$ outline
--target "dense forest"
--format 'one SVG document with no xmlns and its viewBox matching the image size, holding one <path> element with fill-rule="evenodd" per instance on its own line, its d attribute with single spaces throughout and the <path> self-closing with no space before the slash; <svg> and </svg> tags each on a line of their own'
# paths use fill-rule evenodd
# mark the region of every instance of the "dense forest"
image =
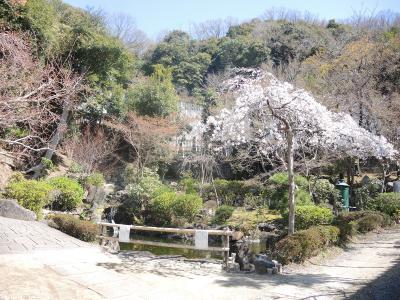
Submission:
<svg viewBox="0 0 400 300">
<path fill-rule="evenodd" d="M 129 14 L 109 15 L 100 10 L 75 8 L 58 0 L 2 0 L 0 4 L 0 156 L 11 157 L 9 177 L 3 187 L 7 197 L 19 198 L 27 207 L 38 212 L 44 206 L 66 211 L 76 208 L 83 195 L 83 189 L 108 182 L 114 185 L 113 198 L 103 207 L 108 213 L 118 206 L 115 220 L 127 223 L 136 222 L 163 225 L 181 225 L 188 221 L 193 222 L 204 202 L 216 201 L 218 206 L 225 205 L 214 218 L 216 223 L 226 221 L 232 214 L 232 207 L 269 207 L 280 211 L 284 216 L 288 197 L 286 189 L 288 182 L 285 163 L 257 150 L 253 144 L 243 144 L 218 151 L 207 124 L 208 118 L 233 105 L 232 97 L 223 93 L 223 84 L 237 68 L 262 70 L 313 94 L 319 103 L 338 113 L 348 113 L 358 126 L 377 136 L 385 136 L 395 149 L 400 149 L 400 16 L 389 11 L 369 16 L 360 14 L 343 21 L 323 20 L 288 10 L 269 10 L 260 17 L 241 23 L 234 22 L 230 19 L 210 21 L 194 25 L 190 33 L 178 30 L 168 32 L 159 41 L 153 42 L 137 28 Z M 379 190 L 385 191 L 385 179 L 396 164 L 384 158 L 362 160 L 354 156 L 332 155 L 313 160 L 311 151 L 294 157 L 294 169 L 302 175 L 295 178 L 297 202 L 305 204 L 328 202 L 337 196 L 332 185 L 340 173 L 345 173 L 352 188 L 353 205 L 361 206 Z M 383 172 L 383 185 L 364 188 L 354 178 L 362 167 Z M 22 196 L 25 188 L 45 195 L 54 188 L 75 191 L 68 197 L 55 197 L 50 204 L 48 198 Z M 261 211 L 254 222 L 266 220 Z M 99 208 L 87 205 L 93 211 Z"/>
</svg>

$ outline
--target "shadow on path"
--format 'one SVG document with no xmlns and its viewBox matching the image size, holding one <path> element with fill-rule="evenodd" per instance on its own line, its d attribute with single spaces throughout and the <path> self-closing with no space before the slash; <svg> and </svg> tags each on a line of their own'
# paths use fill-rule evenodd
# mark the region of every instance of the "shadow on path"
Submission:
<svg viewBox="0 0 400 300">
<path fill-rule="evenodd" d="M 359 290 L 347 299 L 356 300 L 400 300 L 400 258 L 398 258 L 395 263 L 391 268 L 386 271 L 380 276 Z"/>
</svg>

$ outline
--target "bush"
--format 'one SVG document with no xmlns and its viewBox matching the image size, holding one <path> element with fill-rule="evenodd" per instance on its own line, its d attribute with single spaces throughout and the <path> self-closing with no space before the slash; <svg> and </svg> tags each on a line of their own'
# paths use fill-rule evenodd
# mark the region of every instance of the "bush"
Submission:
<svg viewBox="0 0 400 300">
<path fill-rule="evenodd" d="M 306 229 L 312 226 L 319 225 L 327 225 L 331 224 L 333 219 L 333 215 L 332 211 L 328 208 L 312 205 L 308 205 L 304 206 L 295 206 L 295 227 L 297 230 Z M 287 222 L 288 218 L 288 212 L 286 211 L 283 215 L 285 221 Z"/>
<path fill-rule="evenodd" d="M 375 210 L 386 214 L 394 218 L 398 210 L 400 210 L 400 193 L 383 193 L 381 194 L 380 194 L 375 198 L 370 199 L 366 205 L 367 209 L 371 210 Z"/>
<path fill-rule="evenodd" d="M 318 204 L 325 203 L 335 203 L 337 199 L 341 198 L 340 197 L 339 191 L 336 189 L 334 185 L 329 182 L 329 180 L 324 179 L 320 179 L 316 181 L 314 188 L 313 194 L 314 202 Z"/>
<path fill-rule="evenodd" d="M 39 180 L 28 180 L 23 177 L 22 174 L 17 174 L 19 175 L 13 177 L 10 182 L 6 188 L 6 196 L 15 199 L 22 206 L 30 210 L 34 211 L 39 219 L 41 216 L 41 212 L 43 207 L 49 203 L 49 195 L 52 188 L 47 182 Z"/>
<path fill-rule="evenodd" d="M 265 192 L 266 196 L 269 200 L 269 207 L 273 209 L 277 209 L 284 213 L 288 208 L 288 198 L 289 200 L 288 191 L 288 175 L 285 173 L 277 173 L 269 178 L 268 183 L 270 184 L 269 188 Z M 308 191 L 308 180 L 301 176 L 297 175 L 295 178 L 295 183 L 298 188 L 295 193 L 296 201 L 297 205 L 301 206 L 304 205 L 312 205 L 313 203 L 310 195 Z"/>
<path fill-rule="evenodd" d="M 249 194 L 246 194 L 243 201 L 243 205 L 245 208 L 250 210 L 262 207 L 265 205 L 265 200 L 262 196 L 258 195 L 255 195 L 251 193 L 247 193 Z"/>
<path fill-rule="evenodd" d="M 150 213 L 149 218 L 151 222 L 157 225 L 167 226 L 170 225 L 184 225 L 181 223 L 188 222 L 192 222 L 195 216 L 202 206 L 203 201 L 198 195 L 194 194 L 179 194 L 175 192 L 171 191 L 165 191 L 156 196 L 152 201 L 149 207 L 149 211 Z"/>
<path fill-rule="evenodd" d="M 56 225 L 59 230 L 67 234 L 84 241 L 88 242 L 95 241 L 98 230 L 97 225 L 89 221 L 80 220 L 71 215 L 61 214 L 57 214 L 51 217 L 51 218 Z"/>
<path fill-rule="evenodd" d="M 370 206 L 370 202 L 372 201 L 380 194 L 381 186 L 379 183 L 375 182 L 370 182 L 370 183 L 363 186 L 354 190 L 355 198 L 355 205 L 359 208 L 363 210 L 366 209 L 366 210 L 371 209 Z"/>
<path fill-rule="evenodd" d="M 84 181 L 85 183 L 85 185 L 89 185 L 96 186 L 98 187 L 103 185 L 105 182 L 105 180 L 103 174 L 96 172 L 86 177 Z"/>
<path fill-rule="evenodd" d="M 80 184 L 76 180 L 61 176 L 59 177 L 51 178 L 48 182 L 52 187 L 54 189 L 57 191 L 54 195 L 52 206 L 53 208 L 61 210 L 71 210 L 75 209 L 78 205 L 82 203 L 82 200 L 84 196 L 84 190 Z"/>
<path fill-rule="evenodd" d="M 192 222 L 197 213 L 199 212 L 202 207 L 203 203 L 203 201 L 201 197 L 195 194 L 177 194 L 175 199 L 172 205 L 173 213 L 173 215 L 177 218 L 182 218 L 189 222 Z"/>
<path fill-rule="evenodd" d="M 131 197 L 140 201 L 140 202 L 147 203 L 157 195 L 155 194 L 159 194 L 160 189 L 167 189 L 162 183 L 158 175 L 154 172 L 146 168 L 142 177 L 137 180 L 137 183 L 133 184 L 128 187 L 129 191 Z"/>
<path fill-rule="evenodd" d="M 271 183 L 275 185 L 283 187 L 287 187 L 289 186 L 288 181 L 288 174 L 285 172 L 278 172 L 271 176 L 268 180 Z M 296 174 L 295 179 L 295 183 L 300 189 L 307 190 L 308 188 L 308 180 L 304 177 Z"/>
<path fill-rule="evenodd" d="M 275 255 L 282 264 L 287 264 L 292 262 L 301 263 L 307 259 L 319 253 L 329 245 L 338 243 L 340 231 L 338 227 L 332 226 L 315 226 L 305 230 L 299 231 L 292 235 L 286 237 L 278 242 L 276 245 Z"/>
<path fill-rule="evenodd" d="M 342 241 L 344 242 L 348 241 L 349 238 L 357 233 L 365 233 L 376 229 L 380 227 L 384 227 L 390 225 L 390 217 L 382 213 L 373 211 L 360 211 L 356 212 L 347 212 L 339 214 L 335 219 L 333 223 L 340 228 L 340 236 Z"/>
<path fill-rule="evenodd" d="M 212 223 L 217 224 L 224 224 L 232 215 L 234 211 L 234 207 L 226 205 L 220 205 L 222 206 L 218 207 L 215 213 L 215 215 L 212 221 Z"/>
<path fill-rule="evenodd" d="M 180 180 L 179 184 L 183 191 L 188 194 L 197 193 L 199 192 L 199 184 L 197 180 L 193 178 L 190 174 L 184 174 L 183 178 Z"/>
</svg>

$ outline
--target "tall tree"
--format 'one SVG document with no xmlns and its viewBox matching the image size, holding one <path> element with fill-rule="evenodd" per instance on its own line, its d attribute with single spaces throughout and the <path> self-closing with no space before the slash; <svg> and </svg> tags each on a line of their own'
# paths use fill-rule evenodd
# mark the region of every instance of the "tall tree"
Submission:
<svg viewBox="0 0 400 300">
<path fill-rule="evenodd" d="M 379 158 L 391 158 L 397 153 L 391 144 L 382 136 L 376 136 L 359 126 L 349 115 L 333 113 L 320 104 L 309 94 L 303 90 L 297 90 L 291 84 L 280 82 L 270 74 L 257 70 L 239 69 L 236 76 L 225 83 L 225 92 L 231 93 L 235 98 L 235 103 L 232 109 L 223 109 L 216 118 L 210 117 L 208 122 L 214 129 L 213 139 L 217 142 L 217 147 L 235 146 L 247 143 L 254 144 L 266 157 L 278 159 L 288 172 L 289 184 L 289 219 L 288 230 L 289 234 L 294 234 L 295 204 L 294 162 L 295 155 L 299 150 L 310 152 L 314 149 L 320 149 L 321 154 L 331 152 L 349 156 L 364 157 L 375 156 Z"/>
</svg>

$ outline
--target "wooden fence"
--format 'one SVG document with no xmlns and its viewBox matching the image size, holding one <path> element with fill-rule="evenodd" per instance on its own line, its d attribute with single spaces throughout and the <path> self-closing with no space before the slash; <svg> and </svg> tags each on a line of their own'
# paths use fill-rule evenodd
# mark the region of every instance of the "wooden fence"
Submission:
<svg viewBox="0 0 400 300">
<path fill-rule="evenodd" d="M 145 231 L 165 233 L 186 234 L 195 235 L 199 231 L 203 231 L 208 233 L 208 235 L 221 236 L 222 238 L 222 247 L 213 247 L 207 246 L 207 248 L 199 248 L 194 245 L 190 245 L 174 243 L 170 243 L 150 241 L 134 239 L 130 239 L 129 243 L 144 245 L 165 247 L 174 248 L 180 248 L 198 250 L 214 251 L 218 252 L 222 252 L 224 259 L 224 263 L 227 264 L 229 257 L 229 242 L 230 238 L 233 234 L 233 231 L 227 230 L 208 230 L 186 229 L 174 228 L 156 227 L 146 226 L 130 225 L 130 230 L 141 231 Z M 117 227 L 119 230 L 122 224 L 107 223 L 103 222 L 99 222 L 98 225 L 101 226 L 101 235 L 97 236 L 101 239 L 101 244 L 104 245 L 106 240 L 113 241 L 119 241 L 119 237 L 111 237 L 107 235 L 107 227 Z"/>
</svg>

